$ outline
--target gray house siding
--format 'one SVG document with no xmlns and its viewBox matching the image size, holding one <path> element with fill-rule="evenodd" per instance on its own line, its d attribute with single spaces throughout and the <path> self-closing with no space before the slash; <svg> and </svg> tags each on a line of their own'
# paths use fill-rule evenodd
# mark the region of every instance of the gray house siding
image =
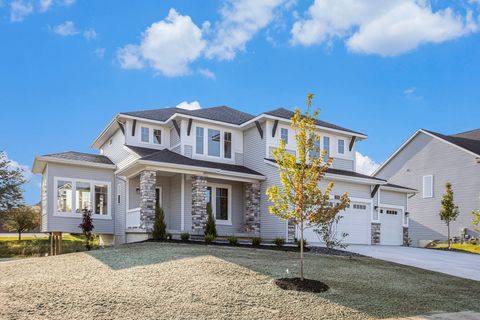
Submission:
<svg viewBox="0 0 480 320">
<path fill-rule="evenodd" d="M 62 217 L 54 215 L 54 206 L 56 194 L 54 183 L 54 177 L 61 177 L 75 179 L 80 179 L 101 181 L 110 182 L 111 186 L 109 192 L 111 195 L 111 202 L 109 203 L 111 212 L 111 219 L 97 219 L 93 214 L 93 223 L 95 227 L 95 233 L 102 234 L 114 234 L 115 205 L 114 201 L 115 179 L 113 170 L 79 166 L 50 163 L 48 166 L 47 177 L 47 191 L 49 198 L 47 202 L 47 228 L 46 232 L 53 232 L 60 231 L 65 232 L 80 233 L 81 231 L 78 226 L 82 220 L 81 216 Z"/>
<path fill-rule="evenodd" d="M 126 241 L 125 237 L 126 221 L 126 183 L 124 180 L 117 178 L 115 185 L 115 192 L 116 196 L 114 197 L 115 207 L 115 221 L 114 230 L 115 240 L 115 244 L 122 244 Z"/>
<path fill-rule="evenodd" d="M 170 189 L 174 192 L 171 192 L 170 197 L 170 211 L 169 215 L 170 219 L 170 224 L 166 226 L 170 229 L 175 230 L 180 230 L 181 228 L 181 175 L 177 175 L 172 177 L 170 181 Z"/>
<path fill-rule="evenodd" d="M 103 154 L 108 157 L 111 161 L 115 163 L 115 164 L 120 162 L 127 158 L 130 154 L 124 147 L 125 141 L 125 137 L 121 130 L 117 130 L 112 136 L 101 148 L 103 150 Z M 113 142 L 110 144 L 110 140 Z"/>
<path fill-rule="evenodd" d="M 333 159 L 332 168 L 343 170 L 351 171 L 355 171 L 354 165 L 354 161 L 352 160 L 337 158 L 335 158 Z"/>
<path fill-rule="evenodd" d="M 409 199 L 410 224 L 409 233 L 414 245 L 418 245 L 418 240 L 425 240 L 446 239 L 447 229 L 444 223 L 439 219 L 440 204 L 446 182 L 452 183 L 455 201 L 459 208 L 460 214 L 456 221 L 451 224 L 452 236 L 459 236 L 462 228 L 468 228 L 473 234 L 471 211 L 480 208 L 480 165 L 476 161 L 476 157 L 458 148 L 436 138 L 420 133 L 383 168 L 376 175 L 381 178 L 388 179 L 392 183 L 414 188 L 419 191 L 415 196 Z M 433 198 L 423 198 L 423 179 L 424 175 L 433 175 L 434 187 Z"/>
<path fill-rule="evenodd" d="M 382 204 L 386 204 L 398 206 L 406 206 L 407 202 L 405 193 L 396 192 L 387 190 L 381 190 L 380 196 L 380 200 Z"/>
<path fill-rule="evenodd" d="M 174 127 L 170 129 L 170 148 L 171 148 L 179 144 L 181 140 L 179 135 Z M 179 125 L 180 127 L 180 124 Z"/>
</svg>

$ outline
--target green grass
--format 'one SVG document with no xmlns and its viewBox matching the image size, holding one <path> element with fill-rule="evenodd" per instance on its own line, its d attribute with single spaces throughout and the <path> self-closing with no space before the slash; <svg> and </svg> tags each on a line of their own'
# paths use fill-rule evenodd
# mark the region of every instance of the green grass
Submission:
<svg viewBox="0 0 480 320">
<path fill-rule="evenodd" d="M 456 250 L 464 251 L 477 254 L 480 254 L 480 245 L 468 244 L 452 244 L 451 247 Z M 435 249 L 447 249 L 449 245 L 445 244 L 439 244 L 433 247 Z"/>
<path fill-rule="evenodd" d="M 22 234 L 21 239 L 20 241 L 39 240 L 43 240 L 48 239 L 48 235 L 40 236 L 26 234 Z M 67 234 L 63 234 L 63 240 L 71 240 L 69 241 L 76 240 L 81 240 L 82 238 L 83 237 L 78 237 L 71 234 L 65 233 Z M 18 236 L 16 233 L 15 236 L 9 237 L 0 237 L 0 242 L 5 241 L 18 241 Z"/>
</svg>

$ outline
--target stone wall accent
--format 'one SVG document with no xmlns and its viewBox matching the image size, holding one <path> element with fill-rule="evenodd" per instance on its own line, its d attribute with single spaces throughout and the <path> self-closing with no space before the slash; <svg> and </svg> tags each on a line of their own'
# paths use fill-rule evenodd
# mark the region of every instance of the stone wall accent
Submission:
<svg viewBox="0 0 480 320">
<path fill-rule="evenodd" d="M 245 231 L 247 232 L 260 233 L 260 207 L 261 191 L 260 183 L 245 183 L 245 198 L 246 202 L 245 209 Z"/>
<path fill-rule="evenodd" d="M 411 241 L 409 237 L 408 227 L 403 227 L 403 246 L 409 246 L 411 245 Z"/>
<path fill-rule="evenodd" d="M 295 231 L 296 227 L 295 224 L 290 221 L 288 221 L 288 235 L 287 242 L 294 242 L 295 240 Z"/>
<path fill-rule="evenodd" d="M 192 223 L 192 230 L 199 232 L 203 230 L 206 223 L 207 214 L 206 209 L 207 201 L 206 203 L 207 187 L 207 178 L 200 176 L 192 176 Z"/>
<path fill-rule="evenodd" d="M 145 170 L 140 173 L 140 228 L 145 229 L 148 233 L 152 230 L 155 217 L 155 201 L 156 171 Z"/>
<path fill-rule="evenodd" d="M 371 244 L 374 245 L 380 244 L 380 237 L 381 233 L 380 232 L 381 228 L 381 224 L 379 223 L 371 223 Z"/>
</svg>

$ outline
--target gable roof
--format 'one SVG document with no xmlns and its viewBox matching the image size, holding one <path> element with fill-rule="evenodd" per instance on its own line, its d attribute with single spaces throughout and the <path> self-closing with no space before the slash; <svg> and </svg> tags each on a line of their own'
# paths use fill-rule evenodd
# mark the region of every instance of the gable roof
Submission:
<svg viewBox="0 0 480 320">
<path fill-rule="evenodd" d="M 51 162 L 56 163 L 95 167 L 115 170 L 116 166 L 108 157 L 103 155 L 84 153 L 82 152 L 70 151 L 67 152 L 50 154 L 36 157 L 33 164 L 32 169 L 32 173 L 42 173 L 47 163 Z"/>
<path fill-rule="evenodd" d="M 397 154 L 402 150 L 418 135 L 422 133 L 430 136 L 460 149 L 470 154 L 475 156 L 480 157 L 480 140 L 463 138 L 466 136 L 475 136 L 477 130 L 470 131 L 454 135 L 445 135 L 435 132 L 423 129 L 419 129 L 411 136 L 380 166 L 376 169 L 372 176 L 374 176 L 380 172 L 390 161 L 394 159 Z"/>
<path fill-rule="evenodd" d="M 480 140 L 480 129 L 476 129 L 472 130 L 451 135 L 453 137 L 465 138 L 467 139 Z"/>
<path fill-rule="evenodd" d="M 290 110 L 283 108 L 279 108 L 264 113 L 264 114 L 285 119 L 290 119 L 294 116 L 294 112 Z M 316 124 L 319 126 L 331 129 L 347 132 L 364 136 L 366 136 L 365 134 L 355 131 L 323 121 L 317 119 Z"/>
<path fill-rule="evenodd" d="M 49 154 L 42 156 L 45 157 L 49 157 L 68 160 L 81 161 L 93 163 L 106 164 L 114 165 L 114 163 L 107 157 L 103 155 L 85 153 L 73 151 L 68 151 L 68 152 Z"/>
<path fill-rule="evenodd" d="M 123 112 L 119 114 L 143 118 L 153 120 L 165 122 L 175 114 L 181 114 L 216 121 L 239 125 L 254 118 L 254 116 L 250 114 L 225 106 L 219 106 L 217 107 L 205 108 L 194 110 L 188 110 L 174 107 L 172 108 L 166 108 L 150 110 L 129 112 Z"/>
</svg>

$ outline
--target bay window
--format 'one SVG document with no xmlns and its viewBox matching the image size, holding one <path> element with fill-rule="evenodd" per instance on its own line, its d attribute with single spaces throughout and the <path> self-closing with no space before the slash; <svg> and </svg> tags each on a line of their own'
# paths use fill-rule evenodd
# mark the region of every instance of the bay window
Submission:
<svg viewBox="0 0 480 320">
<path fill-rule="evenodd" d="M 207 186 L 207 191 L 206 202 L 210 204 L 212 209 L 212 214 L 217 224 L 231 224 L 231 185 L 209 184 Z"/>
<path fill-rule="evenodd" d="M 55 205 L 55 214 L 63 215 L 68 214 L 74 216 L 80 216 L 85 210 L 92 211 L 92 214 L 107 217 L 105 216 L 110 216 L 110 183 L 84 180 L 80 179 L 60 178 L 54 177 L 54 184 L 57 191 Z"/>
</svg>

